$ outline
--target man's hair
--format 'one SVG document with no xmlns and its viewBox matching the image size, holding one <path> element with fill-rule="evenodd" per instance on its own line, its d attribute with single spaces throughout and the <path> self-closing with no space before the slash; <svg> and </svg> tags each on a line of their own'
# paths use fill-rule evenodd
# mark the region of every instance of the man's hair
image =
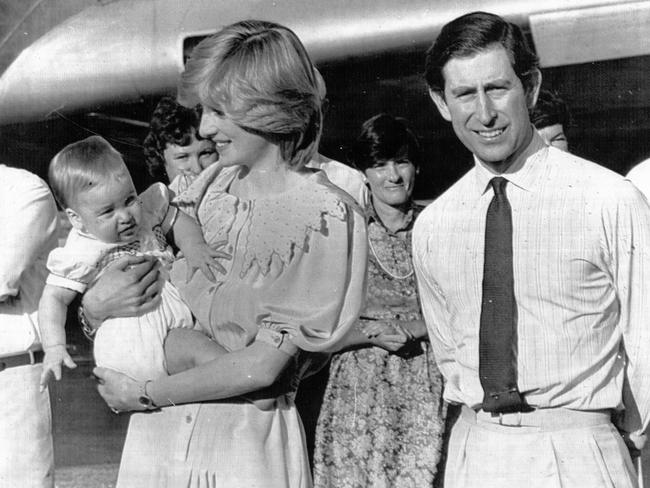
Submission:
<svg viewBox="0 0 650 488">
<path fill-rule="evenodd" d="M 200 140 L 198 132 L 201 114 L 197 107 L 187 108 L 179 104 L 171 97 L 166 96 L 159 101 L 152 115 L 149 132 L 143 141 L 145 160 L 148 171 L 155 180 L 168 184 L 169 180 L 165 167 L 164 152 L 168 144 L 186 146 L 190 144 L 193 136 Z"/>
<path fill-rule="evenodd" d="M 351 147 L 348 158 L 350 164 L 363 172 L 378 163 L 380 164 L 388 160 L 407 159 L 417 168 L 420 163 L 420 147 L 417 138 L 408 125 L 407 121 L 402 118 L 398 118 L 386 113 L 381 113 L 363 122 L 361 133 Z"/>
<path fill-rule="evenodd" d="M 455 58 L 471 57 L 496 45 L 502 45 L 509 57 L 514 71 L 521 81 L 526 93 L 535 86 L 535 70 L 538 66 L 538 59 L 536 55 L 529 47 L 525 37 L 519 27 L 494 14 L 483 12 L 473 12 L 457 18 L 444 26 L 436 40 L 427 52 L 426 56 L 424 76 L 430 89 L 443 94 L 445 85 L 443 69 L 450 59 Z"/>
<path fill-rule="evenodd" d="M 55 155 L 50 163 L 48 171 L 48 180 L 56 199 L 62 208 L 74 208 L 76 198 L 81 192 L 86 191 L 100 184 L 108 178 L 118 176 L 122 171 L 128 176 L 128 171 L 119 152 L 112 147 L 102 136 L 92 136 L 68 145 Z"/>
<path fill-rule="evenodd" d="M 291 167 L 300 167 L 310 161 L 318 146 L 322 123 L 321 101 L 323 86 L 318 82 L 314 67 L 303 45 L 293 31 L 281 25 L 266 21 L 250 20 L 236 23 L 226 27 L 216 34 L 203 40 L 195 47 L 182 75 L 179 90 L 179 101 L 188 107 L 198 103 L 221 111 L 231 120 L 242 128 L 279 145 L 282 156 Z"/>
<path fill-rule="evenodd" d="M 565 130 L 572 125 L 572 121 L 570 111 L 565 101 L 561 98 L 557 92 L 542 89 L 540 92 L 535 106 L 531 111 L 531 121 L 536 128 L 539 129 L 557 124 L 561 124 Z"/>
</svg>

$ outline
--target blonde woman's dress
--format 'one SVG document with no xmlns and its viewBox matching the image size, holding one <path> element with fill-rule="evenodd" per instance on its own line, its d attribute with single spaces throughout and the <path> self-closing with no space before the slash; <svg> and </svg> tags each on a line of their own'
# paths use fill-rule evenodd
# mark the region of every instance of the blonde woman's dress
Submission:
<svg viewBox="0 0 650 488">
<path fill-rule="evenodd" d="M 218 401 L 164 408 L 157 412 L 132 414 L 120 472 L 118 487 L 148 487 L 307 488 L 312 486 L 303 430 L 294 402 L 294 393 L 313 356 L 335 345 L 356 321 L 365 291 L 367 241 L 364 218 L 351 198 L 336 188 L 319 172 L 306 177 L 289 192 L 253 200 L 242 200 L 228 193 L 229 186 L 239 173 L 241 167 L 210 167 L 176 200 L 179 206 L 198 219 L 209 245 L 227 241 L 226 249 L 233 259 L 220 261 L 228 270 L 212 284 L 198 272 L 186 285 L 184 260 L 178 260 L 172 271 L 172 277 L 203 330 L 230 351 L 240 350 L 258 339 L 283 350 L 289 340 L 300 349 L 281 379 L 287 393 L 276 398 L 273 408 L 264 411 L 244 400 Z"/>
</svg>

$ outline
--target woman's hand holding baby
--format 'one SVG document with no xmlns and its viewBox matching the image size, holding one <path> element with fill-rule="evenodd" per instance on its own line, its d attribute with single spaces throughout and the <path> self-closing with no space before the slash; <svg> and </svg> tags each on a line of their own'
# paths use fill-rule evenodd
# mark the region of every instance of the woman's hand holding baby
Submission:
<svg viewBox="0 0 650 488">
<path fill-rule="evenodd" d="M 82 303 L 86 317 L 94 326 L 98 327 L 100 323 L 108 318 L 138 315 L 152 309 L 160 303 L 160 292 L 164 281 L 159 273 L 160 263 L 155 257 L 140 255 L 128 255 L 117 260 L 106 268 L 98 280 L 91 284 L 82 299 Z"/>
<path fill-rule="evenodd" d="M 141 385 L 136 380 L 108 368 L 97 367 L 92 371 L 98 383 L 98 391 L 112 411 L 116 413 L 130 411 L 139 411 L 146 410 L 146 407 L 138 400 L 142 391 Z"/>
</svg>

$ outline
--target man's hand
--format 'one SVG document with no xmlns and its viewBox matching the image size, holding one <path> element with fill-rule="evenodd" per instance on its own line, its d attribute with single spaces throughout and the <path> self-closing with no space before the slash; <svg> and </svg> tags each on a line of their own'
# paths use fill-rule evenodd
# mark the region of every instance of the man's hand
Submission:
<svg viewBox="0 0 650 488">
<path fill-rule="evenodd" d="M 139 315 L 154 308 L 160 301 L 160 294 L 164 281 L 159 272 L 160 264 L 156 258 L 149 256 L 136 256 L 128 255 L 117 260 L 108 266 L 96 281 L 92 283 L 84 295 L 82 301 L 85 315 L 94 326 L 111 317 L 126 317 Z"/>
<path fill-rule="evenodd" d="M 60 380 L 62 375 L 61 366 L 63 364 L 70 369 L 76 368 L 77 366 L 68 353 L 65 345 L 57 345 L 45 348 L 45 354 L 42 374 L 40 380 L 40 391 L 43 392 L 53 376 L 58 381 Z"/>
</svg>

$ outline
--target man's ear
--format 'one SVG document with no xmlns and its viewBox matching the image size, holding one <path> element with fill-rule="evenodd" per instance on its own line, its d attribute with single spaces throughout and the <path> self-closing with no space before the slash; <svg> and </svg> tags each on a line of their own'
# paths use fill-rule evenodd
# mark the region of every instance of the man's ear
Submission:
<svg viewBox="0 0 650 488">
<path fill-rule="evenodd" d="M 535 68 L 530 74 L 530 85 L 526 93 L 527 101 L 528 106 L 529 110 L 535 107 L 539 94 L 541 88 L 542 80 L 542 75 L 539 69 Z"/>
<path fill-rule="evenodd" d="M 65 208 L 65 212 L 72 226 L 76 229 L 82 231 L 84 230 L 84 227 L 83 222 L 80 216 L 73 210 L 69 208 Z"/>
<path fill-rule="evenodd" d="M 451 120 L 449 109 L 444 98 L 444 94 L 442 92 L 431 89 L 429 89 L 429 95 L 433 101 L 437 108 L 440 114 L 446 121 L 450 122 Z"/>
</svg>

